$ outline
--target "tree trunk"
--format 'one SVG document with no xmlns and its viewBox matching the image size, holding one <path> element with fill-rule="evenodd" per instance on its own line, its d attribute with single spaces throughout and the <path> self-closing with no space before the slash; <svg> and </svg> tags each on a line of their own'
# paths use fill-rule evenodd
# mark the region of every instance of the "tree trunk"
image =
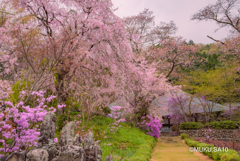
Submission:
<svg viewBox="0 0 240 161">
<path fill-rule="evenodd" d="M 185 122 L 187 122 L 187 118 L 185 114 L 184 115 L 183 113 Z"/>
<path fill-rule="evenodd" d="M 65 93 L 64 92 L 64 82 L 63 84 L 65 76 L 66 73 L 62 70 L 60 70 L 60 72 L 58 74 L 58 79 L 57 83 L 56 88 L 58 103 L 59 104 L 64 104 L 66 102 L 67 98 L 67 94 Z M 57 114 L 60 115 L 64 113 L 64 107 L 60 108 L 62 109 L 57 109 Z"/>
<path fill-rule="evenodd" d="M 228 96 L 229 107 L 230 113 L 230 120 L 232 120 L 232 110 L 231 105 L 230 96 Z"/>
</svg>

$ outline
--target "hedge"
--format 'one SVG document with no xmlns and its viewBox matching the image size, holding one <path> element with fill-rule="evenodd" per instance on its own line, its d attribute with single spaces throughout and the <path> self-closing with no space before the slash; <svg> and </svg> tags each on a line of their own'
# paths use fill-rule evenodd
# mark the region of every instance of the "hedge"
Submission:
<svg viewBox="0 0 240 161">
<path fill-rule="evenodd" d="M 235 129 L 239 127 L 240 122 L 238 121 L 218 121 L 220 122 L 215 122 L 205 123 L 205 125 L 201 124 L 203 123 L 195 122 L 185 122 L 180 124 L 180 129 L 183 130 L 194 129 L 198 129 L 203 127 L 207 127 L 210 126 L 211 128 L 218 129 Z"/>
<path fill-rule="evenodd" d="M 235 125 L 239 122 L 233 121 L 222 121 L 218 122 L 212 122 L 208 123 L 212 128 L 219 129 L 235 129 L 239 126 Z"/>
<path fill-rule="evenodd" d="M 189 135 L 185 133 L 182 133 L 181 135 L 181 139 L 189 138 Z"/>
<path fill-rule="evenodd" d="M 229 149 L 228 152 L 221 152 L 219 151 L 214 153 L 213 155 L 213 159 L 216 161 L 239 161 L 240 159 L 239 155 L 238 154 L 235 150 Z"/>
<path fill-rule="evenodd" d="M 214 150 L 211 151 L 209 153 L 207 149 L 207 151 L 203 151 L 202 153 L 208 156 L 216 161 L 240 161 L 240 158 L 237 151 L 230 149 L 229 150 L 225 152 L 226 151 L 222 152 L 224 151 L 219 151 L 215 152 Z M 213 146 L 215 145 L 210 144 L 202 143 L 199 142 L 189 138 L 185 138 L 185 140 L 186 144 L 190 146 L 191 147 L 199 147 L 201 151 L 201 149 L 204 147 L 204 148 L 206 147 L 214 149 L 212 148 L 218 148 Z"/>
<path fill-rule="evenodd" d="M 200 143 L 189 138 L 185 138 L 185 140 L 186 144 L 187 144 L 191 147 L 198 147 L 196 146 Z"/>
<path fill-rule="evenodd" d="M 204 126 L 200 123 L 196 122 L 185 122 L 180 124 L 180 128 L 181 130 L 194 129 L 199 129 L 199 128 Z"/>
</svg>

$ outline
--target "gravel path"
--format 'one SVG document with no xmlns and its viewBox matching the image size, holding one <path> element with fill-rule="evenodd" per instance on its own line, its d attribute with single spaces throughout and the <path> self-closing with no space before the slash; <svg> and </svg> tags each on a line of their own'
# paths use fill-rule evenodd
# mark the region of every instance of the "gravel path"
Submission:
<svg viewBox="0 0 240 161">
<path fill-rule="evenodd" d="M 191 152 L 189 151 L 189 147 L 185 144 L 184 140 L 181 140 L 180 137 L 160 137 L 158 142 L 153 150 L 152 157 L 150 160 L 151 161 L 214 161 L 200 152 Z"/>
</svg>

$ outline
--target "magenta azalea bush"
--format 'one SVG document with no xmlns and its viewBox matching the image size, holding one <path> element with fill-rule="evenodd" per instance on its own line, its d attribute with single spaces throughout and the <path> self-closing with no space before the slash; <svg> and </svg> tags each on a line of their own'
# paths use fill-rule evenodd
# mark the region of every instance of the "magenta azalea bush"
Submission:
<svg viewBox="0 0 240 161">
<path fill-rule="evenodd" d="M 143 116 L 142 119 L 144 121 L 140 124 L 146 124 L 148 126 L 149 130 L 147 133 L 147 135 L 149 135 L 156 138 L 160 138 L 159 137 L 161 133 L 160 128 L 161 130 L 162 124 L 161 122 L 160 124 L 160 120 L 149 115 L 145 116 L 147 117 Z"/>
<path fill-rule="evenodd" d="M 44 98 L 44 93 L 46 92 L 41 91 L 37 92 L 33 92 L 31 93 L 32 95 L 37 97 L 37 104 L 33 109 L 29 106 L 24 106 L 24 102 L 20 102 L 14 106 L 12 102 L 6 101 L 5 102 L 6 107 L 0 114 L 0 130 L 2 133 L 2 139 L 0 141 L 3 144 L 4 148 L 0 148 L 0 152 L 4 152 L 5 154 L 21 150 L 21 146 L 26 146 L 24 147 L 29 148 L 37 145 L 38 136 L 40 135 L 40 131 L 39 133 L 40 128 L 39 123 L 44 120 L 43 119 L 45 115 L 49 112 L 53 112 L 53 113 L 57 110 L 53 107 L 47 107 L 47 103 L 51 102 L 55 97 L 56 96 L 51 96 L 47 98 Z M 5 141 L 10 139 L 12 143 L 8 143 Z M 64 105 L 59 105 L 60 109 Z M 22 92 L 23 95 L 26 92 Z M 57 140 L 58 139 L 53 140 L 56 142 Z M 19 111 L 24 111 L 22 112 Z"/>
</svg>

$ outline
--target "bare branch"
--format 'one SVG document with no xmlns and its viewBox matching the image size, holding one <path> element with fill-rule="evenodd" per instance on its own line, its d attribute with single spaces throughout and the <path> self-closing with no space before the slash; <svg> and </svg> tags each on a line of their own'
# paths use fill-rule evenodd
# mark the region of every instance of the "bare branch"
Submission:
<svg viewBox="0 0 240 161">
<path fill-rule="evenodd" d="M 220 42 L 223 46 L 224 44 L 222 41 L 218 40 L 217 40 L 213 38 L 208 35 L 206 36 L 216 42 Z"/>
</svg>

